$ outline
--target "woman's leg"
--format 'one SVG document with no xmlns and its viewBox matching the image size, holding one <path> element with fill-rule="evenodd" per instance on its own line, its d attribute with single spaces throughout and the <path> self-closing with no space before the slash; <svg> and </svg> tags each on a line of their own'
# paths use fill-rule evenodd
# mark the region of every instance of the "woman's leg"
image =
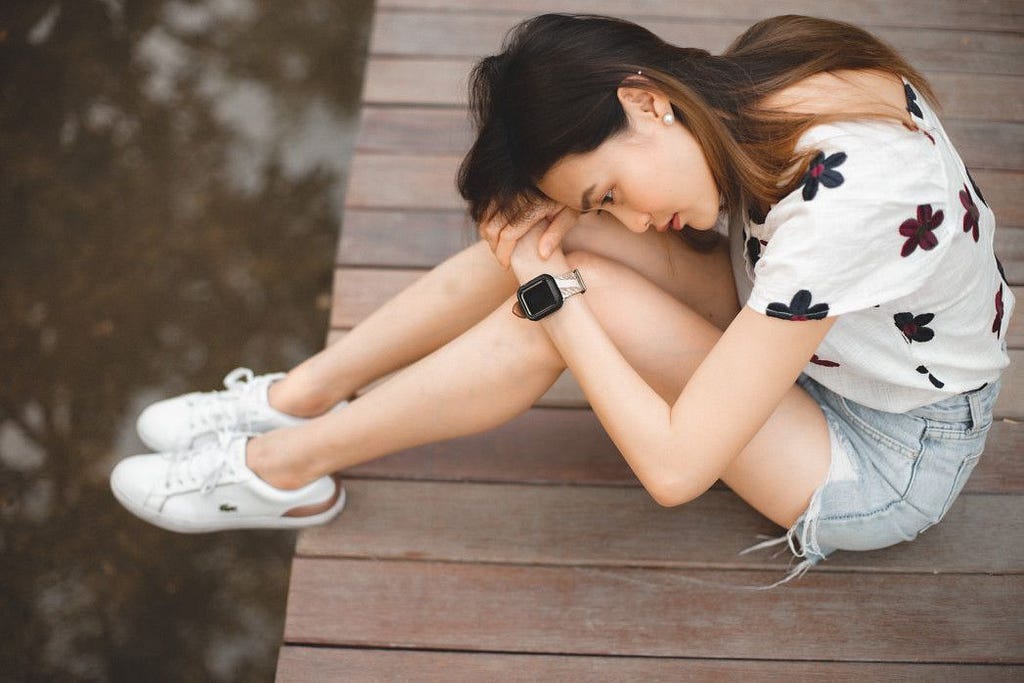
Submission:
<svg viewBox="0 0 1024 683">
<path fill-rule="evenodd" d="M 346 410 L 321 417 L 302 426 L 270 432 L 250 441 L 249 465 L 273 485 L 291 489 L 321 476 L 403 448 L 480 431 L 504 422 L 529 407 L 560 373 L 564 363 L 540 326 L 511 316 L 507 302 L 476 326 L 349 405 Z M 670 280 L 670 286 L 686 297 L 704 281 L 720 281 L 725 275 L 720 260 L 692 260 L 704 268 L 665 270 L 665 259 L 651 256 L 653 262 L 634 262 L 632 268 L 590 253 L 573 256 L 588 280 L 587 302 L 633 366 L 668 400 L 674 399 L 722 332 L 707 318 L 728 315 L 726 310 L 709 309 L 700 314 L 651 280 Z M 760 432 L 722 475 L 730 486 L 772 520 L 787 527 L 805 508 L 813 492 L 825 478 L 830 460 L 828 432 L 819 406 L 799 387 L 795 385 Z M 689 262 L 680 243 L 668 243 L 672 263 Z M 636 271 L 645 268 L 654 276 L 650 280 Z M 725 307 L 738 308 L 734 297 Z"/>
<path fill-rule="evenodd" d="M 482 319 L 515 290 L 517 284 L 513 275 L 500 267 L 485 242 L 480 241 L 445 261 L 387 302 L 339 340 L 291 370 L 286 377 L 271 385 L 269 399 L 274 407 L 286 413 L 303 417 L 319 415 L 373 381 L 424 356 L 460 334 Z"/>
<path fill-rule="evenodd" d="M 291 370 L 286 377 L 271 386 L 269 398 L 272 406 L 288 414 L 304 417 L 320 415 L 367 384 L 430 353 L 479 322 L 518 286 L 512 274 L 500 267 L 485 243 L 481 241 L 447 260 L 386 303 L 335 343 Z M 613 217 L 587 213 L 565 238 L 565 251 L 583 249 L 630 266 L 690 306 L 717 327 L 723 330 L 738 310 L 726 247 L 709 254 L 700 254 L 683 246 L 677 235 L 651 232 L 640 236 L 627 231 Z"/>
</svg>

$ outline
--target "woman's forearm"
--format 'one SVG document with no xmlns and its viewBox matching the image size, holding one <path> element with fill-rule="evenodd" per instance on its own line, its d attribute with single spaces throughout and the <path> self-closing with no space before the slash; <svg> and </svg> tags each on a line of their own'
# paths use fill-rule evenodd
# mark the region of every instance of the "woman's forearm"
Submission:
<svg viewBox="0 0 1024 683">
<path fill-rule="evenodd" d="M 582 388 L 596 415 L 642 484 L 659 503 L 666 505 L 678 504 L 695 496 L 707 488 L 692 475 L 686 461 L 687 456 L 671 420 L 671 406 L 647 383 L 618 350 L 582 297 L 574 297 L 567 300 L 560 311 L 542 322 L 551 339 Z"/>
</svg>

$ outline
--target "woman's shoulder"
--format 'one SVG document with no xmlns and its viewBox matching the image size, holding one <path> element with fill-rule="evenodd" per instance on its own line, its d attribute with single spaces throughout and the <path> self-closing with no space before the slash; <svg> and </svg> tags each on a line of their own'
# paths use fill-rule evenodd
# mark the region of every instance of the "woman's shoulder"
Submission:
<svg viewBox="0 0 1024 683">
<path fill-rule="evenodd" d="M 905 94 L 905 83 L 899 74 L 875 70 L 841 70 L 814 74 L 770 95 L 760 102 L 760 108 L 780 112 L 829 116 L 860 112 L 880 114 L 906 113 Z"/>
</svg>

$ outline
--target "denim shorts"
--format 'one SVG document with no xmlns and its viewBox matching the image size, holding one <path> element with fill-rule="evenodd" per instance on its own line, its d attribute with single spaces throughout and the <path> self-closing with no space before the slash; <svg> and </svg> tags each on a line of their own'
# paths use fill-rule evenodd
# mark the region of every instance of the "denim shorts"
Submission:
<svg viewBox="0 0 1024 683">
<path fill-rule="evenodd" d="M 797 381 L 823 409 L 830 435 L 832 461 L 826 480 L 814 493 L 808 507 L 784 537 L 755 546 L 761 547 L 785 541 L 801 562 L 783 581 L 801 574 L 835 550 L 874 550 L 910 540 L 942 519 L 962 489 L 981 456 L 993 417 L 993 408 L 1001 386 L 1000 380 L 904 413 L 892 413 L 869 408 L 838 395 L 803 373 Z"/>
</svg>

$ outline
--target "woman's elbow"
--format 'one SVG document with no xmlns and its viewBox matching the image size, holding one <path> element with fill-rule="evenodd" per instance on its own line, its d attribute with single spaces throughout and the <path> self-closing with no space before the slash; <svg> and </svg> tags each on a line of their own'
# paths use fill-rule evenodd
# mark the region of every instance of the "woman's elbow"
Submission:
<svg viewBox="0 0 1024 683">
<path fill-rule="evenodd" d="M 695 499 L 709 487 L 694 487 L 693 481 L 675 475 L 659 476 L 655 479 L 644 482 L 644 486 L 655 502 L 664 507 L 675 507 L 689 502 Z"/>
</svg>

